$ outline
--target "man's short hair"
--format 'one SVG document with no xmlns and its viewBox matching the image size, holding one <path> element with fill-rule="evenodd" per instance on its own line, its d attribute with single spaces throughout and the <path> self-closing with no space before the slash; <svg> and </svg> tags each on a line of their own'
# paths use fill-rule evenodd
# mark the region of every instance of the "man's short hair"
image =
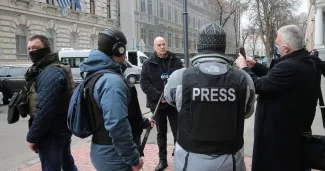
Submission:
<svg viewBox="0 0 325 171">
<path fill-rule="evenodd" d="M 288 25 L 281 27 L 278 31 L 278 33 L 282 33 L 282 45 L 287 44 L 291 46 L 292 46 L 293 49 L 296 50 L 302 49 L 304 46 L 304 36 L 302 31 L 299 26 L 293 25 Z"/>
<path fill-rule="evenodd" d="M 44 47 L 50 47 L 50 44 L 48 38 L 47 38 L 43 35 L 35 35 L 33 36 L 28 40 L 31 41 L 38 39 L 43 43 Z"/>
</svg>

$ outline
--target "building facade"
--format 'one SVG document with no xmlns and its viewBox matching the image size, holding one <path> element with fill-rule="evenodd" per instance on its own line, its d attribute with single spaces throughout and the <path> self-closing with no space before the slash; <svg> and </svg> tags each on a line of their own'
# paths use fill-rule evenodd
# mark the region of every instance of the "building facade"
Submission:
<svg viewBox="0 0 325 171">
<path fill-rule="evenodd" d="M 325 27 L 325 0 L 309 0 L 309 6 L 306 31 L 306 48 L 310 51 L 316 48 L 319 52 L 319 56 L 324 62 L 325 60 L 325 33 L 324 35 Z"/>
<path fill-rule="evenodd" d="M 86 49 L 97 49 L 97 37 L 100 30 L 110 27 L 119 27 L 119 0 L 80 0 L 80 8 L 74 0 L 64 0 L 65 1 L 70 1 L 71 6 L 62 9 L 62 4 L 57 4 L 63 0 L 0 0 L 0 63 L 4 61 L 7 63 L 11 61 L 18 62 L 29 61 L 27 47 L 28 38 L 36 34 L 45 35 L 50 41 L 51 47 L 53 51 L 58 51 L 63 48 Z"/>
<path fill-rule="evenodd" d="M 257 56 L 261 56 L 259 57 L 265 56 L 265 46 L 260 36 L 254 35 L 249 35 L 245 41 L 245 45 L 244 46 L 246 53 L 247 56 L 252 56 L 250 57 Z"/>
<path fill-rule="evenodd" d="M 184 53 L 183 32 L 183 0 L 132 0 L 130 1 L 121 1 L 121 30 L 125 33 L 127 33 L 128 43 L 128 50 L 139 50 L 145 52 L 153 52 L 153 41 L 155 37 L 160 36 L 164 37 L 167 43 L 169 50 L 176 53 Z M 208 10 L 209 4 L 204 1 L 192 0 L 188 0 L 188 48 L 190 53 L 196 53 L 196 48 L 198 36 L 198 32 L 201 26 L 214 21 L 215 16 Z M 224 28 L 227 34 L 227 48 L 226 53 L 231 54 L 235 54 L 236 50 L 236 39 L 233 21 L 233 17 L 230 18 Z M 130 8 L 135 10 L 130 10 Z"/>
</svg>

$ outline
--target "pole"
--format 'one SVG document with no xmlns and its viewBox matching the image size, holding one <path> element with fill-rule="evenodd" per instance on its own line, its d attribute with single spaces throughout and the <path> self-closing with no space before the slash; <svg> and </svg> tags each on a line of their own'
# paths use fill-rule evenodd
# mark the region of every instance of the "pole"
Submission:
<svg viewBox="0 0 325 171">
<path fill-rule="evenodd" d="M 152 128 L 151 125 L 146 129 L 146 132 L 142 141 L 140 148 L 140 156 L 144 156 L 144 149 L 149 136 L 150 132 Z M 152 117 L 150 118 L 155 120 L 155 116 L 158 108 L 160 104 L 161 100 L 163 97 L 163 93 L 162 93 L 157 104 L 152 116 Z"/>
<path fill-rule="evenodd" d="M 187 0 L 184 0 L 183 3 L 183 33 L 184 49 L 184 59 L 185 67 L 188 68 L 189 66 L 189 61 L 188 44 L 188 22 L 187 15 L 188 17 L 187 6 Z"/>
</svg>

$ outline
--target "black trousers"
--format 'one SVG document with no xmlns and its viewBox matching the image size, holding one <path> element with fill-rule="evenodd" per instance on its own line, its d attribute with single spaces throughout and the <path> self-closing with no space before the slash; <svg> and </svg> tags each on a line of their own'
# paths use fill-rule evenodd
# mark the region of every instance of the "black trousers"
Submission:
<svg viewBox="0 0 325 171">
<path fill-rule="evenodd" d="M 157 136 L 157 140 L 159 149 L 159 156 L 160 160 L 167 160 L 167 117 L 168 119 L 170 124 L 171 130 L 173 134 L 174 140 L 174 144 L 175 144 L 177 136 L 177 122 L 178 112 L 176 108 L 168 105 L 168 106 L 164 109 L 158 109 L 156 114 L 155 117 L 157 132 L 158 132 Z M 152 114 L 154 110 L 155 109 L 151 109 Z M 168 104 L 160 104 L 162 105 L 166 105 Z"/>
</svg>

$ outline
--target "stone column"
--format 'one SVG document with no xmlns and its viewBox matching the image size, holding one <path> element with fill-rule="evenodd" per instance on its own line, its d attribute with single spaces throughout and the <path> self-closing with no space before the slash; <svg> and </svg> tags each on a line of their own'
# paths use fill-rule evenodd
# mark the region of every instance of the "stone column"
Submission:
<svg viewBox="0 0 325 171">
<path fill-rule="evenodd" d="M 323 28 L 323 13 L 322 6 L 317 6 L 316 10 L 315 21 L 315 35 L 314 33 L 315 39 L 315 48 L 323 48 L 324 46 Z"/>
</svg>

